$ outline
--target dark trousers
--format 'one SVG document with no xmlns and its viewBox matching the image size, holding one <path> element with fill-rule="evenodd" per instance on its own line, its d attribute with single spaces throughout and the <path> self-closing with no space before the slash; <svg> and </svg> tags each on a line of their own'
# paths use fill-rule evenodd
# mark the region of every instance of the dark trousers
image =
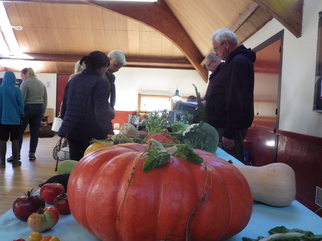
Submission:
<svg viewBox="0 0 322 241">
<path fill-rule="evenodd" d="M 69 138 L 68 142 L 69 146 L 69 151 L 70 159 L 72 160 L 79 161 L 83 156 L 86 149 L 90 144 L 89 142 L 85 142 L 87 143 L 71 140 Z"/>
<path fill-rule="evenodd" d="M 2 141 L 6 141 L 6 143 L 9 139 L 9 135 L 11 141 L 20 139 L 19 138 L 20 132 L 20 125 L 1 125 L 0 123 L 0 140 Z"/>
<path fill-rule="evenodd" d="M 30 132 L 30 134 L 29 153 L 35 153 L 38 143 L 39 128 L 43 117 L 44 111 L 44 105 L 42 104 L 27 104 L 24 109 L 25 115 L 22 120 L 22 124 L 20 130 L 19 145 L 21 150 L 23 139 L 24 130 L 25 131 L 28 124 L 29 124 Z"/>
<path fill-rule="evenodd" d="M 234 157 L 240 161 L 244 163 L 244 154 L 243 141 L 246 135 L 247 131 L 247 129 L 242 129 L 238 131 L 234 139 L 234 142 L 235 146 L 233 149 L 229 150 L 227 150 L 222 147 L 226 152 Z M 218 132 L 219 136 L 219 143 L 223 142 L 222 141 L 222 137 L 225 129 L 223 128 L 216 128 Z"/>
</svg>

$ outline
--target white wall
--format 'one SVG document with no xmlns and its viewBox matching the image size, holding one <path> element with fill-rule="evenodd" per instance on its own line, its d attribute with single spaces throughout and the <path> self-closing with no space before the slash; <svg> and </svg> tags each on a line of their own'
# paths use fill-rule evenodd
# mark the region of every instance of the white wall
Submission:
<svg viewBox="0 0 322 241">
<path fill-rule="evenodd" d="M 157 69 L 139 68 L 129 68 L 123 67 L 119 72 L 115 73 L 116 79 L 116 102 L 115 109 L 119 111 L 134 111 L 138 109 L 138 94 L 157 95 L 165 95 L 170 96 L 174 95 L 176 88 L 178 88 L 180 95 L 183 96 L 196 95 L 193 83 L 197 88 L 202 97 L 205 93 L 207 85 L 197 72 L 198 71 L 192 70 Z"/>
<path fill-rule="evenodd" d="M 318 21 L 318 14 L 322 9 L 322 0 L 305 0 L 304 5 L 302 33 L 301 37 L 297 38 L 277 21 L 274 19 L 268 23 L 258 32 L 244 43 L 246 47 L 254 48 L 274 35 L 284 29 L 283 57 L 282 68 L 281 92 L 280 115 L 279 129 L 292 132 L 313 136 L 322 137 L 322 115 L 313 111 L 313 101 L 315 74 L 317 43 Z"/>
</svg>

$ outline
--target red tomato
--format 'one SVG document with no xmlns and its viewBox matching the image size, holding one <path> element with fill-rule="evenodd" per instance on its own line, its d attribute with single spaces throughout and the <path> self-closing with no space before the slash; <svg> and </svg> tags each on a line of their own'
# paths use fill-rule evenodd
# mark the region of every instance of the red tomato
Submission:
<svg viewBox="0 0 322 241">
<path fill-rule="evenodd" d="M 51 236 L 45 236 L 39 241 L 49 241 L 53 238 Z"/>
<path fill-rule="evenodd" d="M 59 219 L 59 212 L 57 208 L 52 206 L 39 211 L 38 213 L 34 213 L 29 216 L 27 221 L 28 225 L 33 231 L 38 232 L 43 232 L 49 230 L 56 225 Z"/>
<path fill-rule="evenodd" d="M 58 210 L 60 214 L 70 214 L 70 210 L 68 200 L 67 194 L 64 192 L 57 196 L 54 202 L 54 208 L 55 206 Z"/>
<path fill-rule="evenodd" d="M 59 183 L 47 183 L 43 185 L 40 190 L 40 196 L 43 197 L 44 201 L 48 204 L 53 204 L 54 201 L 57 196 L 62 193 L 65 192 L 65 189 L 63 185 Z"/>
<path fill-rule="evenodd" d="M 12 241 L 25 241 L 25 239 L 19 238 L 14 240 Z"/>
<path fill-rule="evenodd" d="M 177 143 L 173 138 L 171 135 L 159 133 L 155 133 L 157 134 L 152 134 L 147 136 L 145 140 L 147 142 L 148 142 L 152 139 L 153 139 L 160 142 L 164 144 L 165 143 L 173 143 L 173 144 Z"/>
<path fill-rule="evenodd" d="M 44 208 L 45 207 L 45 203 L 43 198 L 39 195 L 32 195 L 32 190 L 26 193 L 25 196 L 21 196 L 17 198 L 14 202 L 12 207 L 14 215 L 20 220 L 26 222 L 28 218 L 32 213 L 36 212 L 40 209 Z"/>
</svg>

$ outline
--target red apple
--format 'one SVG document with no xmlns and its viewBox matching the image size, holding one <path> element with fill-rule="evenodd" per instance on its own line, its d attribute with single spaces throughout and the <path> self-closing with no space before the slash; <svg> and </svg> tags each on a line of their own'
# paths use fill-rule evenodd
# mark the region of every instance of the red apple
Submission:
<svg viewBox="0 0 322 241">
<path fill-rule="evenodd" d="M 54 202 L 54 208 L 55 206 L 58 210 L 60 214 L 70 214 L 70 210 L 68 200 L 67 194 L 64 192 L 57 196 Z"/>
<path fill-rule="evenodd" d="M 21 196 L 17 198 L 14 202 L 12 207 L 14 215 L 20 220 L 26 222 L 28 218 L 32 213 L 36 212 L 40 209 L 42 209 L 45 207 L 45 203 L 43 198 L 39 195 L 32 195 L 32 193 L 33 189 L 32 189 L 25 194 L 25 196 Z"/>
<path fill-rule="evenodd" d="M 57 196 L 62 193 L 65 192 L 65 189 L 63 185 L 59 183 L 47 183 L 43 185 L 40 190 L 40 195 L 44 200 L 47 204 L 53 204 L 54 201 Z"/>
<path fill-rule="evenodd" d="M 29 216 L 27 221 L 28 225 L 33 231 L 38 232 L 43 232 L 49 230 L 56 225 L 59 219 L 59 212 L 57 208 L 52 206 L 51 206 L 38 211 L 37 213 L 34 213 Z"/>
</svg>

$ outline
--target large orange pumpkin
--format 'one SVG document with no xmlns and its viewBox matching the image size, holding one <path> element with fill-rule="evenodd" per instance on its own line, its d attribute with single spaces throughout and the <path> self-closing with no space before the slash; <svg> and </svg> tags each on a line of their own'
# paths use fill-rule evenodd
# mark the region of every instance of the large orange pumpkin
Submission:
<svg viewBox="0 0 322 241">
<path fill-rule="evenodd" d="M 208 152 L 200 150 L 193 150 L 203 158 L 203 163 L 195 164 L 178 157 L 173 157 L 163 166 L 146 173 L 141 170 L 147 156 L 143 151 L 145 146 L 134 143 L 129 143 L 108 147 L 92 152 L 79 161 L 70 175 L 68 186 L 68 194 L 70 207 L 72 214 L 77 221 L 92 234 L 104 241 L 153 241 L 157 240 L 196 241 L 212 241 L 228 239 L 242 230 L 247 224 L 251 216 L 253 200 L 250 189 L 246 180 L 236 167 Z"/>
</svg>

